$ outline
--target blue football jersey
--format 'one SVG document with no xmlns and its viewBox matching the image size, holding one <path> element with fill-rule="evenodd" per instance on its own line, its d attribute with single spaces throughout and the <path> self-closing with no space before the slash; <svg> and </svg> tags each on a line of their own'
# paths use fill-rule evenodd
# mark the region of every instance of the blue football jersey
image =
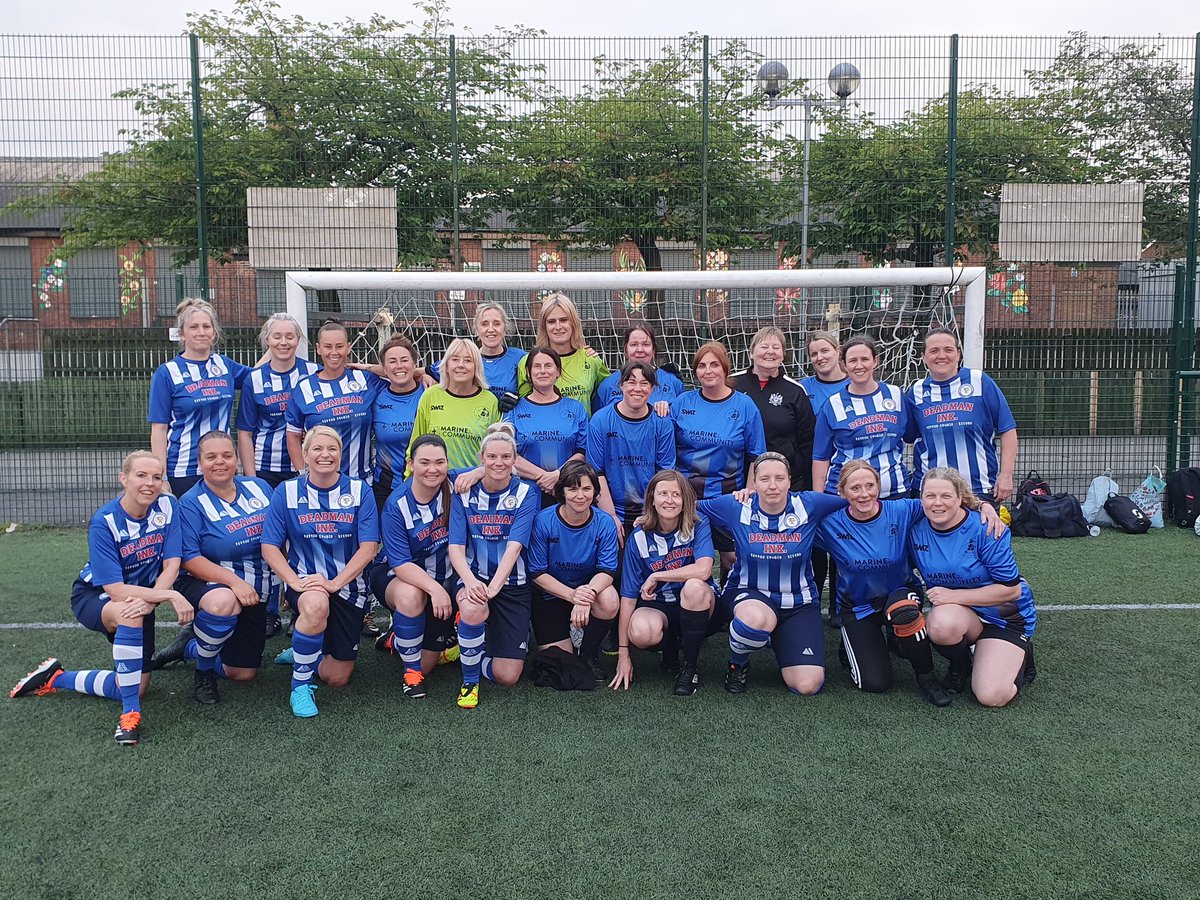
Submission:
<svg viewBox="0 0 1200 900">
<path fill-rule="evenodd" d="M 167 425 L 167 479 L 176 476 L 188 477 L 198 475 L 198 445 L 200 437 L 211 431 L 229 431 L 236 389 L 240 388 L 250 368 L 220 354 L 214 354 L 204 361 L 192 361 L 180 355 L 159 367 L 152 378 L 149 398 L 148 423 Z"/>
<path fill-rule="evenodd" d="M 849 385 L 848 377 L 833 381 L 825 381 L 814 375 L 800 379 L 801 386 L 810 399 L 814 414 L 818 413 L 830 397 Z"/>
<path fill-rule="evenodd" d="M 436 493 L 430 503 L 422 504 L 412 493 L 411 479 L 399 485 L 387 499 L 382 515 L 383 549 L 388 566 L 395 569 L 408 563 L 417 565 L 439 584 L 445 582 L 451 574 L 447 551 L 449 536 L 449 518 L 443 516 L 443 501 L 441 492 Z"/>
<path fill-rule="evenodd" d="M 502 415 L 502 420 L 511 423 L 515 428 L 518 453 L 527 461 L 547 471 L 558 469 L 573 455 L 586 450 L 589 417 L 585 408 L 576 400 L 563 396 L 548 404 L 538 404 L 525 397 L 510 411 Z"/>
<path fill-rule="evenodd" d="M 320 575 L 330 579 L 336 578 L 363 543 L 380 541 L 379 522 L 373 493 L 366 482 L 343 475 L 334 486 L 324 489 L 313 485 L 305 475 L 281 483 L 273 493 L 262 535 L 262 543 L 282 548 L 286 545 L 288 563 L 299 576 Z M 360 574 L 343 588 L 348 598 L 355 606 L 365 609 L 371 599 L 364 576 Z"/>
<path fill-rule="evenodd" d="M 662 469 L 674 469 L 676 464 L 674 429 L 670 417 L 660 417 L 648 408 L 644 417 L 638 420 L 629 419 L 620 413 L 616 404 L 598 410 L 589 422 L 586 460 L 607 480 L 617 516 L 624 521 L 627 511 L 641 511 L 646 488 L 655 474 Z"/>
<path fill-rule="evenodd" d="M 999 468 L 999 460 L 995 444 L 996 436 L 1015 429 L 1016 424 L 1005 398 L 993 380 L 980 370 L 963 368 L 949 381 L 937 381 L 928 377 L 914 384 L 907 393 L 918 434 L 914 449 L 914 486 L 919 486 L 924 473 L 935 467 L 947 466 L 957 469 L 968 481 L 977 495 L 992 495 Z"/>
<path fill-rule="evenodd" d="M 706 517 L 700 516 L 697 520 L 691 539 L 685 540 L 679 532 L 666 533 L 647 531 L 641 526 L 637 526 L 626 539 L 620 594 L 623 598 L 640 599 L 640 592 L 648 576 L 654 572 L 675 570 L 691 565 L 701 559 L 713 559 L 714 547 L 710 526 Z M 662 582 L 655 585 L 655 601 L 678 604 L 684 582 Z"/>
<path fill-rule="evenodd" d="M 319 365 L 303 359 L 297 359 L 287 372 L 275 372 L 268 363 L 251 370 L 242 386 L 236 422 L 236 429 L 253 434 L 255 467 L 258 472 L 294 472 L 286 447 L 286 410 L 292 391 L 301 380 L 319 371 Z"/>
<path fill-rule="evenodd" d="M 540 495 L 535 485 L 513 476 L 506 487 L 495 493 L 486 490 L 482 481 L 465 494 L 455 495 L 451 503 L 449 544 L 464 546 L 468 564 L 478 579 L 487 583 L 495 573 L 510 541 L 521 544 L 523 548 L 506 582 L 509 586 L 520 586 L 528 583 L 527 550 L 534 522 L 540 509 Z"/>
<path fill-rule="evenodd" d="M 907 550 L 908 536 L 913 524 L 924 517 L 921 501 L 909 499 L 882 501 L 880 512 L 868 521 L 858 521 L 852 517 L 848 508 L 841 509 L 824 519 L 818 526 L 816 543 L 833 557 L 837 566 L 837 594 L 839 603 L 852 608 L 857 620 L 869 616 L 892 591 L 905 586 L 913 580 L 912 567 Z"/>
<path fill-rule="evenodd" d="M 506 392 L 516 394 L 518 389 L 518 365 L 525 356 L 527 351 L 514 347 L 506 346 L 501 354 L 494 356 L 482 355 L 485 376 L 490 390 L 498 399 Z M 427 372 L 436 380 L 440 378 L 440 360 L 428 366 Z"/>
<path fill-rule="evenodd" d="M 413 390 L 405 393 L 396 393 L 389 387 L 379 390 L 375 397 L 372 413 L 372 425 L 375 441 L 375 452 L 376 462 L 374 474 L 377 483 L 385 468 L 402 476 L 406 468 L 408 447 L 411 439 L 418 405 L 424 389 L 419 383 Z"/>
<path fill-rule="evenodd" d="M 674 424 L 677 465 L 680 472 L 690 479 L 702 479 L 704 483 L 703 498 L 715 497 L 744 487 L 746 468 L 752 460 L 767 449 L 761 414 L 752 399 L 739 391 L 733 391 L 725 400 L 715 401 L 706 399 L 698 389 L 683 394 L 672 404 L 671 417 Z"/>
<path fill-rule="evenodd" d="M 272 494 L 272 488 L 262 479 L 235 476 L 236 496 L 232 501 L 227 501 L 212 492 L 202 479 L 179 501 L 183 563 L 202 557 L 231 572 L 251 585 L 261 598 L 266 598 L 274 582 L 273 575 L 261 556 L 261 538 Z"/>
<path fill-rule="evenodd" d="M 341 471 L 353 478 L 371 482 L 373 471 L 371 456 L 371 420 L 376 395 L 387 387 L 387 382 L 364 370 L 348 370 L 337 380 L 326 380 L 315 374 L 301 380 L 293 391 L 286 412 L 287 429 L 292 432 L 303 433 L 319 425 L 326 425 L 335 429 L 343 439 Z"/>
<path fill-rule="evenodd" d="M 659 401 L 671 402 L 686 391 L 686 387 L 677 376 L 661 368 L 656 368 L 656 384 L 652 391 L 648 403 L 652 405 Z M 620 380 L 620 371 L 615 371 L 605 378 L 597 388 L 593 400 L 593 412 L 620 400 L 623 398 Z"/>
<path fill-rule="evenodd" d="M 791 492 L 783 513 L 773 515 L 761 511 L 757 494 L 744 503 L 730 495 L 699 501 L 698 508 L 714 528 L 721 528 L 732 536 L 735 545 L 736 561 L 726 580 L 726 595 L 736 598 L 738 591 L 755 592 L 765 596 L 772 605 L 785 609 L 819 601 L 819 593 L 814 583 L 810 556 L 820 520 L 848 505 L 844 499 L 813 492 Z"/>
<path fill-rule="evenodd" d="M 579 526 L 571 526 L 562 519 L 559 505 L 542 511 L 535 520 L 528 549 L 528 567 L 530 580 L 545 573 L 573 589 L 588 583 L 596 574 L 607 573 L 616 578 L 618 563 L 618 537 L 616 525 L 611 516 L 593 509 L 584 523 Z"/>
<path fill-rule="evenodd" d="M 880 499 L 888 499 L 906 496 L 908 489 L 907 471 L 903 461 L 904 443 L 912 438 L 915 431 L 908 414 L 909 406 L 899 388 L 881 381 L 876 392 L 869 395 L 851 394 L 848 388 L 831 396 L 816 417 L 813 458 L 830 462 L 825 491 L 835 493 L 841 466 L 849 459 L 861 459 L 870 463 L 880 474 Z"/>
<path fill-rule="evenodd" d="M 970 607 L 985 621 L 995 626 L 1013 629 L 1027 637 L 1032 636 L 1036 623 L 1036 611 L 1031 590 L 1020 574 L 1011 546 L 1011 532 L 1005 531 L 995 538 L 988 535 L 986 526 L 977 512 L 967 511 L 964 521 L 956 527 L 946 531 L 937 530 L 926 518 L 918 521 L 911 531 L 908 545 L 912 560 L 927 586 L 960 589 L 984 587 L 992 584 L 1021 585 L 1021 595 L 1016 601 L 998 606 Z"/>
<path fill-rule="evenodd" d="M 98 586 L 121 583 L 151 588 L 161 574 L 164 560 L 181 557 L 181 546 L 178 507 L 171 495 L 161 495 L 142 518 L 131 516 L 122 506 L 119 497 L 110 501 L 94 513 L 89 523 L 88 536 L 89 557 L 79 576 L 84 582 Z"/>
</svg>

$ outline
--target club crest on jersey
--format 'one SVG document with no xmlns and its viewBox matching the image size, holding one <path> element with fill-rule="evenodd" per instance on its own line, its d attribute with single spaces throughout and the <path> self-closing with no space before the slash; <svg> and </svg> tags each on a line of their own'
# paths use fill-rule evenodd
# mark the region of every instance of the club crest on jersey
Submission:
<svg viewBox="0 0 1200 900">
<path fill-rule="evenodd" d="M 516 508 L 518 504 L 518 499 L 514 496 L 510 495 L 503 500 L 501 505 L 507 510 L 511 510 Z"/>
<path fill-rule="evenodd" d="M 800 520 L 798 516 L 792 512 L 783 518 L 783 523 L 786 528 L 795 528 L 800 524 Z"/>
<path fill-rule="evenodd" d="M 739 418 L 739 414 L 737 410 L 733 410 L 729 412 L 729 417 L 731 421 L 735 421 Z"/>
<path fill-rule="evenodd" d="M 248 504 L 251 509 L 256 510 L 263 508 L 264 504 L 260 499 L 254 497 L 248 498 Z"/>
<path fill-rule="evenodd" d="M 167 518 L 165 514 L 161 512 L 154 512 L 149 518 L 149 524 L 154 527 L 159 528 L 165 526 L 167 522 Z"/>
<path fill-rule="evenodd" d="M 342 494 L 337 501 L 340 507 L 347 508 L 353 505 L 354 501 L 353 497 L 349 494 Z"/>
<path fill-rule="evenodd" d="M 896 405 L 894 401 L 890 399 L 886 399 L 881 403 L 884 410 L 892 411 L 896 409 Z"/>
<path fill-rule="evenodd" d="M 970 397 L 973 393 L 973 389 L 972 385 L 968 384 L 962 384 L 959 389 L 959 395 L 963 397 Z"/>
<path fill-rule="evenodd" d="M 782 395 L 778 393 L 773 393 L 768 399 L 769 404 L 777 407 L 782 404 L 783 400 Z"/>
</svg>

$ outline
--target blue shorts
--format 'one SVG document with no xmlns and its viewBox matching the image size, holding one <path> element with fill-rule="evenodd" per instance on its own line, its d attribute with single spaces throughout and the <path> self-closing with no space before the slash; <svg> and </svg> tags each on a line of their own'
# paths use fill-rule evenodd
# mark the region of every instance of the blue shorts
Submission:
<svg viewBox="0 0 1200 900">
<path fill-rule="evenodd" d="M 777 625 L 771 635 L 771 643 L 780 669 L 796 666 L 825 666 L 824 630 L 819 603 L 808 603 L 782 610 L 762 592 L 745 589 L 728 589 L 723 598 L 731 608 L 736 608 L 737 603 L 747 599 L 755 599 L 771 607 L 777 617 Z"/>
<path fill-rule="evenodd" d="M 221 647 L 220 659 L 223 664 L 234 667 L 255 669 L 260 667 L 265 646 L 266 608 L 265 601 L 252 606 L 243 607 L 238 615 L 234 630 Z M 202 597 L 213 589 L 228 589 L 226 585 L 201 581 L 184 572 L 176 581 L 175 587 L 198 611 Z"/>
<path fill-rule="evenodd" d="M 104 634 L 110 643 L 114 641 L 115 633 L 107 631 L 102 621 L 102 609 L 111 600 L 101 587 L 85 582 L 81 579 L 77 578 L 73 585 L 71 595 L 71 609 L 77 620 L 86 628 Z M 144 672 L 148 672 L 150 662 L 155 650 L 155 612 L 151 613 L 143 618 L 143 648 L 142 667 Z"/>
<path fill-rule="evenodd" d="M 458 588 L 457 579 L 451 578 L 444 586 L 451 599 L 452 612 L 448 619 L 440 619 L 435 616 L 431 604 L 426 603 L 424 617 L 425 622 L 422 649 L 439 652 L 455 644 L 455 615 L 458 610 L 456 595 Z M 387 607 L 385 598 L 387 587 L 396 577 L 392 568 L 382 562 L 374 562 L 368 566 L 365 574 L 370 590 L 380 605 Z"/>
<path fill-rule="evenodd" d="M 511 586 L 506 584 L 488 604 L 489 614 L 486 622 L 485 641 L 486 654 L 494 658 L 523 660 L 527 657 L 532 605 L 530 585 Z"/>
<path fill-rule="evenodd" d="M 356 661 L 364 622 L 367 614 L 367 610 L 356 606 L 342 594 L 329 595 L 327 622 L 323 640 L 323 653 L 336 660 L 352 662 Z M 285 587 L 284 594 L 290 608 L 298 611 L 298 600 L 301 593 Z"/>
</svg>

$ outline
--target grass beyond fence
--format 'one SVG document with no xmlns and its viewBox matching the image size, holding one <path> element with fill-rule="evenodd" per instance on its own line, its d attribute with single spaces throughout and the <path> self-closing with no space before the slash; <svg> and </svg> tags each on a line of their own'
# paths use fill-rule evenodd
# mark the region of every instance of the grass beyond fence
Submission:
<svg viewBox="0 0 1200 900">
<path fill-rule="evenodd" d="M 458 671 L 438 670 L 425 703 L 404 702 L 394 661 L 365 648 L 353 684 L 346 691 L 320 690 L 318 719 L 296 721 L 286 707 L 287 672 L 267 664 L 255 684 L 222 686 L 222 704 L 203 708 L 192 702 L 190 671 L 158 673 L 146 700 L 145 741 L 130 751 L 112 745 L 115 703 L 76 695 L 0 702 L 5 855 L 0 864 L 0 895 L 14 897 L 173 897 L 472 896 L 483 898 L 712 897 L 1194 897 L 1200 868 L 1194 837 L 1200 830 L 1195 759 L 1198 611 L 1043 611 L 1037 638 L 1040 678 L 1010 709 L 990 712 L 962 699 L 939 711 L 920 700 L 905 665 L 897 661 L 898 686 L 886 696 L 859 695 L 833 655 L 826 689 L 804 701 L 785 692 L 766 652 L 754 659 L 750 695 L 731 699 L 719 687 L 725 642 L 711 637 L 702 658 L 703 690 L 691 700 L 676 700 L 649 655 L 639 654 L 631 693 L 559 694 L 524 684 L 511 691 L 485 686 L 480 710 L 465 714 L 452 703 Z M 1194 602 L 1195 535 L 1171 528 L 1145 536 L 1015 542 L 1019 561 L 1041 604 Z M 22 530 L 0 537 L 0 622 L 69 621 L 67 590 L 85 555 L 83 532 Z M 0 679 L 6 686 L 51 652 L 73 666 L 108 665 L 109 649 L 100 636 L 79 631 L 4 630 Z"/>
</svg>

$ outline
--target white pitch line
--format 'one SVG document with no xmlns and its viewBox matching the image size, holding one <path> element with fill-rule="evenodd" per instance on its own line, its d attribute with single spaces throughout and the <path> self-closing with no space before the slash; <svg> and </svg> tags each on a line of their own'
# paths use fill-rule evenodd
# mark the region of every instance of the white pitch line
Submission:
<svg viewBox="0 0 1200 900">
<path fill-rule="evenodd" d="M 1200 603 L 1180 603 L 1146 604 L 1132 603 L 1128 604 L 1066 604 L 1036 605 L 1037 612 L 1084 611 L 1149 611 L 1200 610 Z M 43 622 L 31 623 L 0 623 L 0 630 L 61 630 L 84 629 L 80 623 L 59 622 L 55 623 Z M 156 622 L 156 628 L 174 629 L 179 626 L 174 622 Z"/>
</svg>

